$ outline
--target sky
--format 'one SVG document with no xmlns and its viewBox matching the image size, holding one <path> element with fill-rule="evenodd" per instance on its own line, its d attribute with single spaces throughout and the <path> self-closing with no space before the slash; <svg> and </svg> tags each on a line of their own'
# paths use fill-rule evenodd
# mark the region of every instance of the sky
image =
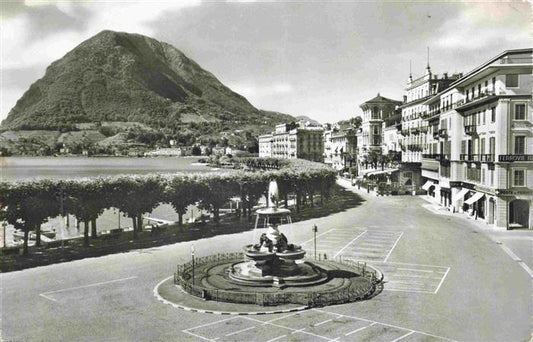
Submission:
<svg viewBox="0 0 533 342">
<path fill-rule="evenodd" d="M 505 50 L 533 46 L 531 32 L 531 4 L 523 1 L 410 1 L 280 1 L 200 1 L 194 0 L 166 1 L 74 1 L 0 0 L 0 120 L 4 119 L 29 86 L 44 75 L 46 67 L 85 40 L 105 29 L 143 34 L 173 45 L 214 75 L 224 84 L 244 96 L 257 108 L 285 113 L 295 116 L 304 115 L 323 123 L 344 120 L 361 114 L 360 104 L 379 94 L 401 101 L 411 67 L 413 77 L 422 76 L 426 69 L 429 48 L 429 61 L 433 74 L 467 72 Z"/>
</svg>

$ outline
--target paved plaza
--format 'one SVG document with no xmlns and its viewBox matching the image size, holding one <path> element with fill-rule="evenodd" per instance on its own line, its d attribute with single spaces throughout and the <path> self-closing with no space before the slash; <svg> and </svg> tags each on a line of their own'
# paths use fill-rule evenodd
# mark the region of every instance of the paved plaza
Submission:
<svg viewBox="0 0 533 342">
<path fill-rule="evenodd" d="M 443 214 L 429 208 L 423 198 L 410 196 L 378 197 L 361 192 L 365 200 L 361 206 L 331 216 L 280 227 L 290 240 L 302 244 L 310 256 L 314 256 L 313 225 L 317 225 L 317 255 L 367 262 L 383 271 L 385 276 L 382 290 L 373 299 L 343 305 L 314 308 L 298 312 L 262 315 L 218 315 L 186 311 L 158 301 L 153 294 L 154 287 L 172 274 L 177 263 L 188 261 L 192 244 L 198 256 L 222 252 L 239 251 L 242 245 L 252 243 L 254 232 L 218 236 L 208 239 L 59 264 L 0 275 L 2 287 L 2 338 L 7 341 L 330 341 L 528 341 L 531 337 L 532 298 L 530 269 L 525 241 L 531 244 L 532 234 L 528 231 L 494 231 L 460 217 Z M 235 305 L 232 311 L 239 312 L 239 306 Z"/>
</svg>

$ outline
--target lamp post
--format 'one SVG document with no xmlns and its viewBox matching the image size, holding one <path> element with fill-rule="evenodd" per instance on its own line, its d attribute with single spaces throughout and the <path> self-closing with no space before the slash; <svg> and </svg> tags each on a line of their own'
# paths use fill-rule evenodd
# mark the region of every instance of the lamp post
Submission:
<svg viewBox="0 0 533 342">
<path fill-rule="evenodd" d="M 195 283 L 195 250 L 194 245 L 191 245 L 191 250 L 192 268 L 192 284 L 194 287 Z"/>
<path fill-rule="evenodd" d="M 314 238 L 314 257 L 316 261 L 317 252 L 316 251 L 316 240 L 317 230 L 317 226 L 315 225 L 313 226 Z"/>
<path fill-rule="evenodd" d="M 3 230 L 3 246 L 1 247 L 7 247 L 6 234 L 7 221 L 6 223 L 5 220 L 2 224 Z"/>
</svg>

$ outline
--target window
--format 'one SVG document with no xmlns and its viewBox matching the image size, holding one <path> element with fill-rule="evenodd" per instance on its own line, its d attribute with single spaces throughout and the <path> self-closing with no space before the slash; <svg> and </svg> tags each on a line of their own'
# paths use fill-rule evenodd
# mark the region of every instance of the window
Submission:
<svg viewBox="0 0 533 342">
<path fill-rule="evenodd" d="M 496 79 L 494 76 L 492 79 L 492 91 L 495 92 L 496 90 L 495 86 L 496 84 Z"/>
<path fill-rule="evenodd" d="M 525 104 L 515 104 L 515 108 L 514 119 L 517 120 L 524 120 L 526 119 L 525 110 Z"/>
<path fill-rule="evenodd" d="M 495 137 L 490 137 L 489 140 L 489 154 L 494 155 L 495 155 Z"/>
<path fill-rule="evenodd" d="M 521 155 L 525 154 L 525 136 L 515 136 L 514 141 L 514 154 L 517 155 Z"/>
<path fill-rule="evenodd" d="M 497 108 L 493 107 L 491 109 L 491 121 L 493 124 L 496 120 L 496 109 Z"/>
<path fill-rule="evenodd" d="M 513 186 L 525 186 L 525 170 L 523 169 L 517 169 L 513 170 Z"/>
<path fill-rule="evenodd" d="M 519 79 L 519 75 L 515 74 L 508 74 L 510 75 L 506 75 L 506 87 L 510 88 L 514 88 L 518 87 Z"/>
<path fill-rule="evenodd" d="M 494 170 L 489 170 L 490 180 L 490 185 L 493 186 L 494 184 Z"/>
</svg>

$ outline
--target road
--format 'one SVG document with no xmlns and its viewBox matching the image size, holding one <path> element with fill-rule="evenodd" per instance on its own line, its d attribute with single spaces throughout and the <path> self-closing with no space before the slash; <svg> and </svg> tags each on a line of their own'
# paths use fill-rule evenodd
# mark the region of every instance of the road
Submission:
<svg viewBox="0 0 533 342">
<path fill-rule="evenodd" d="M 9 341 L 287 341 L 527 341 L 531 338 L 532 296 L 530 274 L 501 247 L 507 242 L 505 232 L 484 232 L 475 224 L 459 217 L 438 214 L 424 207 L 422 198 L 409 196 L 379 197 L 363 194 L 365 200 L 362 205 L 330 216 L 282 227 L 290 241 L 302 243 L 309 253 L 313 253 L 312 225 L 319 226 L 317 252 L 339 257 L 365 260 L 381 269 L 385 275 L 384 290 L 375 297 L 366 301 L 287 314 L 256 316 L 225 316 L 188 312 L 162 303 L 153 296 L 153 289 L 158 283 L 172 274 L 176 264 L 188 261 L 193 243 L 197 256 L 240 250 L 242 245 L 253 242 L 253 232 L 219 236 L 202 240 L 47 266 L 0 275 L 2 290 L 2 339 Z M 523 232 L 524 238 L 531 240 L 531 233 Z M 528 254 L 519 247 L 518 254 Z"/>
</svg>

